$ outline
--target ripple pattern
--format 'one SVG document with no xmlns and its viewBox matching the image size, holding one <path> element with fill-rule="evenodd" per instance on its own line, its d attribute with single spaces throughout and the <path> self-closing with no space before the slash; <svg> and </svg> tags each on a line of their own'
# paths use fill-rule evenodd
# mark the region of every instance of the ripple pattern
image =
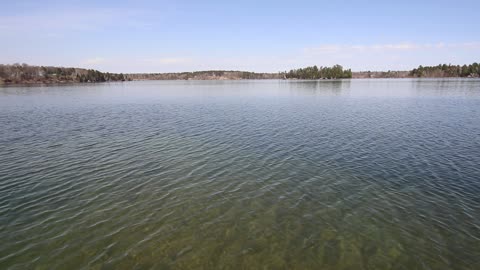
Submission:
<svg viewBox="0 0 480 270">
<path fill-rule="evenodd" d="M 0 98 L 18 100 L 0 109 L 0 269 L 480 269 L 480 100 L 475 94 L 480 92 L 480 82 L 381 81 L 328 82 L 312 85 L 307 82 L 258 82 L 145 84 L 141 83 L 98 85 L 98 92 L 51 88 L 40 95 L 34 87 L 14 94 L 12 89 L 4 90 Z M 121 84 L 128 98 L 116 100 Z M 135 88 L 150 99 L 135 99 Z M 356 95 L 359 88 L 378 94 Z M 407 95 L 389 96 L 395 90 Z"/>
</svg>

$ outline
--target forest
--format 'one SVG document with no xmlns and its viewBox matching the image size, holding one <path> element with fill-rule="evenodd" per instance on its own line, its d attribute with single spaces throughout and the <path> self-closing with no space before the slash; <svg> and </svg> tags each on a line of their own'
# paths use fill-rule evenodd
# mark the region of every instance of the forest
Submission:
<svg viewBox="0 0 480 270">
<path fill-rule="evenodd" d="M 341 65 L 335 65 L 332 67 L 321 67 L 319 68 L 316 66 L 309 67 L 290 70 L 290 71 L 285 73 L 285 78 L 290 79 L 333 79 L 352 78 L 352 73 L 351 69 L 346 70 L 345 71 Z"/>
<path fill-rule="evenodd" d="M 23 64 L 4 65 L 0 64 L 0 83 L 54 83 L 77 82 L 98 82 L 121 81 L 128 80 L 124 74 L 106 73 L 91 69 L 71 68 L 60 67 L 40 66 L 34 66 Z"/>
<path fill-rule="evenodd" d="M 287 72 L 269 73 L 259 73 L 243 71 L 231 71 L 217 70 L 174 73 L 144 73 L 130 74 L 101 72 L 97 70 L 90 69 L 42 66 L 34 66 L 23 64 L 4 65 L 0 64 L 0 84 L 19 84 L 42 83 L 72 83 L 105 82 L 139 80 L 232 80 L 255 79 L 304 79 L 308 80 L 329 79 L 358 78 L 432 78 L 455 77 L 463 77 L 476 78 L 480 77 L 480 64 L 475 63 L 468 65 L 460 65 L 442 64 L 435 66 L 421 66 L 409 71 L 364 71 L 352 72 L 351 69 L 345 69 L 340 65 L 335 65 L 331 67 L 323 67 L 311 66 L 297 69 L 293 69 Z"/>
<path fill-rule="evenodd" d="M 130 79 L 137 80 L 234 80 L 257 79 L 280 79 L 284 76 L 280 73 L 259 73 L 243 71 L 236 71 L 214 70 L 208 71 L 183 72 L 179 73 L 143 73 L 129 74 L 125 75 Z"/>
<path fill-rule="evenodd" d="M 421 65 L 417 68 L 410 71 L 409 76 L 414 77 L 480 77 L 480 65 L 477 63 L 472 63 L 474 64 L 459 66 L 461 65 L 442 64 L 435 66 L 421 66 Z"/>
</svg>

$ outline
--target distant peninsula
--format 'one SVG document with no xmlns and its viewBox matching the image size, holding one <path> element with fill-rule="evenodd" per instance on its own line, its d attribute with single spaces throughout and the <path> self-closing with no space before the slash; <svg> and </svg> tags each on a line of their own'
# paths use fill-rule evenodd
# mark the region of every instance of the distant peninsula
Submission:
<svg viewBox="0 0 480 270">
<path fill-rule="evenodd" d="M 320 67 L 314 66 L 296 69 L 293 69 L 289 71 L 273 73 L 260 73 L 244 71 L 237 71 L 215 70 L 190 72 L 172 73 L 129 73 L 131 74 L 102 72 L 91 69 L 58 67 L 44 66 L 33 66 L 26 64 L 18 64 L 6 65 L 0 64 L 0 84 L 41 84 L 64 83 L 83 83 L 150 80 L 243 80 L 254 79 L 258 80 L 267 79 L 302 79 L 306 80 L 337 79 L 351 78 L 355 79 L 368 78 L 438 78 L 457 77 L 480 78 L 480 66 L 477 62 L 469 65 L 451 65 L 443 64 L 435 66 L 421 66 L 409 71 L 368 71 L 352 72 L 351 69 L 345 69 L 340 65 L 335 65 L 331 67 Z"/>
</svg>

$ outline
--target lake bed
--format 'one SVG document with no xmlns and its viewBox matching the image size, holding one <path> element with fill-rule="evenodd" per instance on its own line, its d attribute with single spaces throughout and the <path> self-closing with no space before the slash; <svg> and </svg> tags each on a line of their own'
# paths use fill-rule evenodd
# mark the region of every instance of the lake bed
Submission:
<svg viewBox="0 0 480 270">
<path fill-rule="evenodd" d="M 480 79 L 367 79 L 362 80 L 294 81 L 273 80 L 243 81 L 157 81 L 0 88 L 0 269 L 383 269 L 479 269 L 480 246 Z"/>
</svg>

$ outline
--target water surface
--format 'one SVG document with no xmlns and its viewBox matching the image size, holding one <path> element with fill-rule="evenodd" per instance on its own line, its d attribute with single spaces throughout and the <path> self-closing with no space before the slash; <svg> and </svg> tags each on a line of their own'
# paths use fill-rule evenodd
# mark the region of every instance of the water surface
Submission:
<svg viewBox="0 0 480 270">
<path fill-rule="evenodd" d="M 310 81 L 162 81 L 0 88 L 0 269 L 480 269 L 480 79 L 413 80 L 378 80 Z"/>
</svg>

